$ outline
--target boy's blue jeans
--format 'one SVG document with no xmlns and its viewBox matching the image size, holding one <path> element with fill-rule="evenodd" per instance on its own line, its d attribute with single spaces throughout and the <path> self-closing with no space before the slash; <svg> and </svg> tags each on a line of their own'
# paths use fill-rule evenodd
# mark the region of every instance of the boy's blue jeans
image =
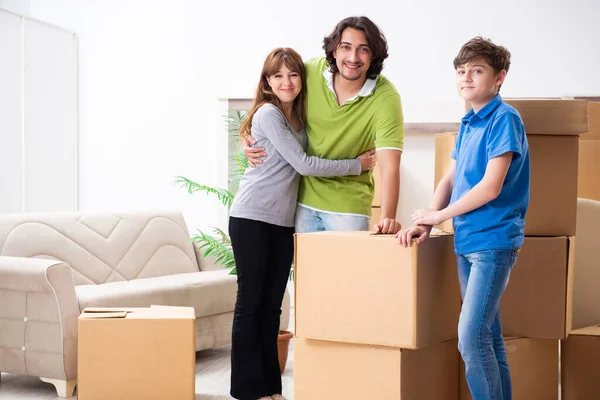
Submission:
<svg viewBox="0 0 600 400">
<path fill-rule="evenodd" d="M 516 261 L 519 249 L 512 250 L 487 250 L 457 256 L 458 275 L 463 302 L 458 327 L 459 349 L 465 364 L 465 375 L 473 400 L 512 400 L 511 379 L 503 340 L 499 309 L 501 297 L 508 283 L 511 270 Z"/>
</svg>

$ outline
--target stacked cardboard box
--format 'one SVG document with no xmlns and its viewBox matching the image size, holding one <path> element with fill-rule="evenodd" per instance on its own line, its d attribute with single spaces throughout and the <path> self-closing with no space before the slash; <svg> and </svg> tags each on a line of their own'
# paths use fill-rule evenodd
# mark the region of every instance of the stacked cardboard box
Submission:
<svg viewBox="0 0 600 400">
<path fill-rule="evenodd" d="M 458 355 L 456 337 L 460 300 L 453 249 L 452 235 L 435 236 L 423 244 L 407 248 L 399 246 L 393 235 L 372 235 L 367 232 L 324 232 L 296 235 L 295 282 L 295 345 L 294 398 L 298 400 L 383 398 L 391 400 L 412 399 L 456 400 L 458 393 Z"/>
<path fill-rule="evenodd" d="M 512 398 L 516 400 L 523 399 L 558 399 L 558 381 L 559 375 L 558 342 L 552 339 L 506 338 L 505 344 L 510 371 L 512 378 Z M 461 359 L 460 373 L 459 400 L 473 400 L 465 379 L 464 364 Z"/>
<path fill-rule="evenodd" d="M 504 99 L 518 110 L 524 122 L 530 149 L 531 180 L 530 185 L 530 203 L 526 217 L 525 241 L 501 303 L 500 311 L 505 335 L 520 338 L 507 341 L 507 349 L 516 349 L 524 347 L 530 350 L 508 352 L 513 382 L 513 399 L 545 399 L 558 398 L 558 362 L 557 357 L 558 341 L 567 337 L 572 327 L 574 254 L 577 206 L 578 155 L 580 135 L 587 131 L 587 102 L 583 100 L 543 99 Z M 436 136 L 436 159 L 435 186 L 441 178 L 450 162 L 450 156 L 456 140 L 456 133 Z M 468 392 L 464 376 L 461 380 L 461 398 L 467 398 L 463 392 Z M 440 227 L 451 232 L 451 222 Z M 551 357 L 551 365 L 546 364 Z"/>
<path fill-rule="evenodd" d="M 600 325 L 595 325 L 590 327 L 572 331 L 567 339 L 561 342 L 561 366 L 562 400 L 577 400 L 600 399 L 600 370 L 597 366 L 600 355 Z"/>
<path fill-rule="evenodd" d="M 588 121 L 588 128 L 587 132 L 582 134 L 579 151 L 578 197 L 596 200 L 600 200 L 600 102 L 600 98 L 589 98 L 587 105 Z"/>
</svg>

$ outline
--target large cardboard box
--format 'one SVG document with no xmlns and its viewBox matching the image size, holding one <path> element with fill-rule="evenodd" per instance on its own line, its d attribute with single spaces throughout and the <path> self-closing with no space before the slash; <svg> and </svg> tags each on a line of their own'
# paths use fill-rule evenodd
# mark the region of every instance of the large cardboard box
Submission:
<svg viewBox="0 0 600 400">
<path fill-rule="evenodd" d="M 600 323 L 600 261 L 599 252 L 600 239 L 598 233 L 600 225 L 600 201 L 579 198 L 578 203 L 577 228 L 577 242 L 574 261 L 576 268 L 574 272 L 573 295 L 573 328 L 578 329 Z"/>
<path fill-rule="evenodd" d="M 405 248 L 399 245 L 394 235 L 373 235 L 368 232 L 321 232 L 295 235 L 295 332 L 297 337 L 342 342 L 390 346 L 406 348 L 417 348 L 456 337 L 460 302 L 460 294 L 453 250 L 453 237 L 448 235 L 433 237 L 421 245 Z"/>
<path fill-rule="evenodd" d="M 558 399 L 559 388 L 558 381 L 559 372 L 558 349 L 558 341 L 546 339 L 512 338 L 505 338 L 505 344 L 511 376 L 512 390 L 512 400 L 547 400 Z M 472 400 L 465 376 L 464 362 L 460 359 L 460 393 L 459 400 Z"/>
<path fill-rule="evenodd" d="M 505 98 L 504 101 L 517 109 L 524 123 L 527 134 L 541 134 L 545 135 L 554 134 L 562 135 L 568 133 L 572 133 L 579 134 L 587 132 L 587 100 L 544 99 L 517 99 Z"/>
<path fill-rule="evenodd" d="M 512 270 L 508 285 L 502 297 L 500 311 L 504 336 L 554 339 L 562 339 L 567 337 L 572 327 L 574 258 L 575 238 L 561 237 L 526 237 L 525 241 L 516 263 Z"/>
<path fill-rule="evenodd" d="M 456 143 L 457 133 L 446 133 L 444 134 L 437 134 L 435 137 L 435 157 L 434 180 L 433 190 L 435 191 L 438 184 L 448 170 L 452 161 L 451 155 Z M 446 232 L 453 232 L 452 220 L 450 219 L 435 227 Z"/>
<path fill-rule="evenodd" d="M 153 306 L 149 308 L 86 308 L 78 319 L 78 400 L 130 400 L 159 400 L 170 399 L 193 400 L 195 396 L 195 316 L 194 309 L 190 307 L 173 307 Z"/>
<path fill-rule="evenodd" d="M 575 236 L 579 140 L 579 134 L 547 135 L 527 134 L 530 151 L 530 166 L 531 170 L 530 187 L 530 202 L 526 217 L 525 234 L 535 236 Z M 436 135 L 435 141 L 436 159 L 434 188 L 435 188 L 451 162 L 450 156 L 456 141 L 456 133 Z M 451 220 L 437 227 L 448 232 L 452 232 Z"/>
<path fill-rule="evenodd" d="M 503 101 L 517 109 L 524 123 L 527 134 L 545 134 L 543 135 L 555 134 L 562 135 L 566 133 L 582 134 L 588 131 L 588 119 L 587 115 L 588 111 L 588 103 L 587 99 L 530 98 L 503 98 Z M 465 113 L 471 108 L 470 102 L 465 102 Z"/>
<path fill-rule="evenodd" d="M 578 197 L 596 200 L 600 200 L 600 140 L 581 140 L 579 146 L 578 190 L 577 193 Z M 598 130 L 600 131 L 600 126 Z"/>
<path fill-rule="evenodd" d="M 327 400 L 332 399 L 357 400 L 374 399 L 397 400 L 456 400 L 458 393 L 458 353 L 456 339 L 415 350 L 301 339 L 295 339 L 294 400 Z"/>
<path fill-rule="evenodd" d="M 588 100 L 587 106 L 588 124 L 588 130 L 580 136 L 582 140 L 600 140 L 600 100 L 596 99 Z"/>
<path fill-rule="evenodd" d="M 572 331 L 569 337 L 565 340 L 561 342 L 561 378 L 562 400 L 583 400 L 600 399 L 600 368 L 598 368 L 598 363 L 600 359 L 600 326 L 596 325 L 590 327 Z"/>
</svg>

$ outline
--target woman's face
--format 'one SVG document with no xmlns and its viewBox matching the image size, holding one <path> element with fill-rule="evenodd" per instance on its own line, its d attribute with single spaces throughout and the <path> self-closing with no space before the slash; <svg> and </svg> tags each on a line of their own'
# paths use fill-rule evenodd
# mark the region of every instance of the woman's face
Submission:
<svg viewBox="0 0 600 400">
<path fill-rule="evenodd" d="M 266 78 L 274 94 L 278 97 L 282 104 L 292 104 L 302 89 L 302 84 L 300 75 L 298 72 L 292 71 L 283 63 L 278 72 Z"/>
</svg>

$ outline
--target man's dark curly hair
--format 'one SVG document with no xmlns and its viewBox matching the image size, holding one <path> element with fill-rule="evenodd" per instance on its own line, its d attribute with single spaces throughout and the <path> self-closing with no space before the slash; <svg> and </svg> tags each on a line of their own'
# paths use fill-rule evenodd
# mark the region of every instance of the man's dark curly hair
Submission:
<svg viewBox="0 0 600 400">
<path fill-rule="evenodd" d="M 324 38 L 323 45 L 326 55 L 326 57 L 330 72 L 334 73 L 339 72 L 333 54 L 341 42 L 342 34 L 346 28 L 351 28 L 364 32 L 372 55 L 371 62 L 367 75 L 368 79 L 374 79 L 382 72 L 384 60 L 388 57 L 388 50 L 387 41 L 383 33 L 370 19 L 364 16 L 349 17 L 339 22 L 332 33 L 328 36 Z"/>
</svg>

